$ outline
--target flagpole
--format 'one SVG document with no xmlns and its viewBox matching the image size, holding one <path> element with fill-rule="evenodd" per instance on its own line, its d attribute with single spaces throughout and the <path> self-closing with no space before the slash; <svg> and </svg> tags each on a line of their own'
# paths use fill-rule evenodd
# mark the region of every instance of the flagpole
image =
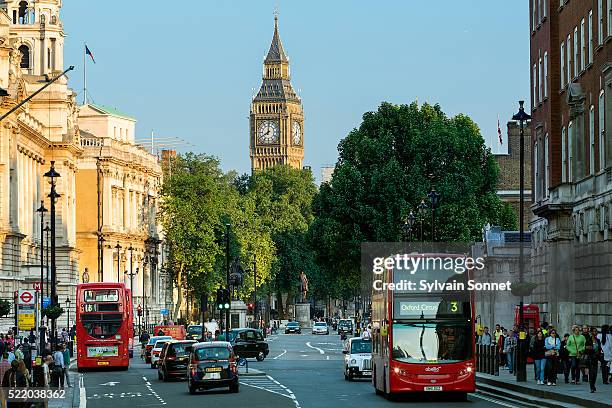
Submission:
<svg viewBox="0 0 612 408">
<path fill-rule="evenodd" d="M 83 64 L 84 80 L 83 99 L 83 104 L 84 106 L 87 102 L 87 86 L 86 61 L 86 43 L 84 43 L 83 58 Z"/>
</svg>

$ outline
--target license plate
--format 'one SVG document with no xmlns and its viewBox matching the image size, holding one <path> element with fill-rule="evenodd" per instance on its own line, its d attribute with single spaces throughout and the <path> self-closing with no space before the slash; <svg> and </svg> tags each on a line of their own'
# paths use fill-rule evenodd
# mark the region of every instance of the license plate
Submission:
<svg viewBox="0 0 612 408">
<path fill-rule="evenodd" d="M 105 361 L 100 361 L 96 363 L 98 364 L 96 365 L 101 365 L 99 366 L 105 365 L 109 365 L 109 362 Z"/>
<path fill-rule="evenodd" d="M 219 379 L 221 378 L 221 374 L 219 373 L 206 373 L 204 377 L 204 379 Z"/>
<path fill-rule="evenodd" d="M 204 370 L 208 373 L 220 372 L 222 371 L 222 367 L 209 367 Z"/>
<path fill-rule="evenodd" d="M 442 391 L 443 387 L 441 386 L 425 386 L 424 389 L 424 391 Z"/>
</svg>

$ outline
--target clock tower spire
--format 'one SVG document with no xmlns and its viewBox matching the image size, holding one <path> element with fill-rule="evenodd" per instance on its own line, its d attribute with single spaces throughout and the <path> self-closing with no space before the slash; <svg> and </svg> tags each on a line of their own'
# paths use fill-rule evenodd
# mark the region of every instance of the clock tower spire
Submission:
<svg viewBox="0 0 612 408">
<path fill-rule="evenodd" d="M 275 11 L 273 38 L 267 55 L 264 60 L 263 69 L 262 84 L 257 95 L 253 98 L 250 109 L 250 154 L 252 171 L 261 170 L 277 165 L 286 164 L 298 169 L 302 167 L 304 149 L 303 129 L 304 118 L 301 100 L 294 91 L 290 82 L 289 60 L 283 48 L 279 33 L 278 22 L 278 15 Z"/>
</svg>

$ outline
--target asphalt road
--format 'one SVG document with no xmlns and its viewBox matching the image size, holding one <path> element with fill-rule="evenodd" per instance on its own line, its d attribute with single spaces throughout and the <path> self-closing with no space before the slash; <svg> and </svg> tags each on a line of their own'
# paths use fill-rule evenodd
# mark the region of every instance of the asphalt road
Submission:
<svg viewBox="0 0 612 408">
<path fill-rule="evenodd" d="M 308 333 L 287 335 L 281 334 L 268 337 L 271 353 L 264 362 L 249 359 L 249 368 L 262 371 L 266 375 L 240 376 L 241 387 L 239 394 L 233 394 L 224 389 L 205 391 L 193 396 L 189 394 L 185 381 L 162 382 L 157 379 L 157 371 L 150 368 L 137 357 L 133 358 L 129 371 L 91 372 L 76 375 L 80 380 L 75 391 L 86 398 L 86 405 L 81 403 L 80 408 L 160 407 L 165 406 L 187 408 L 195 403 L 222 408 L 285 408 L 290 408 L 389 407 L 397 404 L 375 394 L 369 379 L 357 380 L 353 382 L 345 381 L 342 372 L 343 361 L 342 346 L 339 336 L 335 334 L 314 336 Z M 458 402 L 440 399 L 438 395 L 427 395 L 427 400 L 421 395 L 416 398 L 401 400 L 407 405 L 415 407 L 485 407 L 498 406 L 513 407 L 513 405 L 475 394 L 470 396 L 468 402 Z"/>
</svg>

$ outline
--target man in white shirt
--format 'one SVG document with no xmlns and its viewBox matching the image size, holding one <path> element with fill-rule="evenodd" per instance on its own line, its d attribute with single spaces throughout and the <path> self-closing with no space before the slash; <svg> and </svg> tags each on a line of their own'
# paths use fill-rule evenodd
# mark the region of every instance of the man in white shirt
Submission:
<svg viewBox="0 0 612 408">
<path fill-rule="evenodd" d="M 64 388 L 64 370 L 65 364 L 61 346 L 58 346 L 55 351 L 53 355 L 53 359 L 54 365 L 52 375 L 54 385 L 60 387 Z"/>
</svg>

